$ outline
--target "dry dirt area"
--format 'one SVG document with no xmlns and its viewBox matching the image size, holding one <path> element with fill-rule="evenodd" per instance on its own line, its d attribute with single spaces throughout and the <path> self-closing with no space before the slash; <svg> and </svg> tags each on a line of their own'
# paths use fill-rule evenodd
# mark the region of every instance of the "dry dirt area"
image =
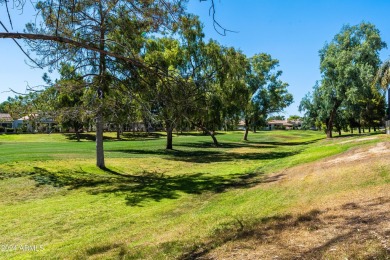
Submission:
<svg viewBox="0 0 390 260">
<path fill-rule="evenodd" d="M 379 185 L 369 185 L 354 189 L 348 188 L 346 192 L 339 191 L 327 194 L 315 201 L 304 201 L 289 214 L 264 220 L 249 227 L 236 230 L 234 234 L 224 234 L 227 238 L 218 246 L 194 257 L 198 259 L 384 259 L 390 259 L 390 185 L 386 184 Z M 295 167 L 269 177 L 271 179 L 276 176 L 275 180 L 261 185 L 289 185 L 307 180 L 323 181 L 326 186 L 328 179 L 337 182 L 349 174 L 356 174 L 357 177 L 350 177 L 352 182 L 365 174 L 379 174 L 377 169 L 390 170 L 387 166 L 390 161 L 390 142 L 382 142 L 369 147 L 354 149 L 343 154 L 317 162 Z"/>
</svg>

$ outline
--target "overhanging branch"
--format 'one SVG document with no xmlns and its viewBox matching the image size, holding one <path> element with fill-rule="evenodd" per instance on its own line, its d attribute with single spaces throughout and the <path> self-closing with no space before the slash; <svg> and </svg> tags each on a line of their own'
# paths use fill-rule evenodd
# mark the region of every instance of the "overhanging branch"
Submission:
<svg viewBox="0 0 390 260">
<path fill-rule="evenodd" d="M 108 51 L 100 49 L 96 46 L 92 44 L 85 42 L 81 42 L 77 41 L 67 38 L 59 36 L 55 36 L 40 34 L 18 33 L 13 33 L 9 32 L 5 33 L 0 33 L 0 38 L 16 39 L 33 40 L 51 41 L 61 43 L 68 44 L 73 46 L 100 53 L 126 62 L 138 67 L 146 68 L 145 64 L 140 61 L 134 59 L 128 58 L 118 54 Z"/>
</svg>

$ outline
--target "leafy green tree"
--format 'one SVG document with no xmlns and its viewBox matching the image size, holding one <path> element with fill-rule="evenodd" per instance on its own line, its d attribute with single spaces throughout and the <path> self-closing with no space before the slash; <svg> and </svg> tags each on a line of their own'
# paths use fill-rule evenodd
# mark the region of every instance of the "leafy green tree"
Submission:
<svg viewBox="0 0 390 260">
<path fill-rule="evenodd" d="M 87 84 L 83 79 L 82 75 L 77 74 L 73 66 L 63 63 L 59 71 L 60 79 L 55 82 L 37 97 L 45 106 L 41 110 L 49 113 L 51 117 L 55 117 L 62 127 L 69 128 L 73 128 L 76 134 L 77 141 L 80 141 L 80 134 L 87 120 L 86 120 L 90 112 L 88 104 L 90 101 L 86 94 Z M 47 79 L 47 83 L 51 84 L 51 81 Z"/>
<path fill-rule="evenodd" d="M 288 120 L 293 120 L 291 121 L 296 120 L 301 120 L 302 118 L 298 115 L 290 115 L 288 118 Z"/>
<path fill-rule="evenodd" d="M 266 119 L 268 120 L 286 120 L 285 116 L 281 115 L 277 115 L 275 116 L 271 116 Z"/>
<path fill-rule="evenodd" d="M 133 49 L 117 51 L 120 46 L 127 46 L 134 38 L 116 38 L 117 42 L 111 39 L 111 34 L 123 30 L 117 20 L 121 18 L 133 21 L 133 28 L 137 28 L 144 33 L 164 33 L 175 28 L 176 18 L 182 14 L 184 1 L 164 1 L 163 6 L 159 0 L 143 1 L 134 0 L 112 1 L 107 0 L 89 1 L 73 1 L 56 0 L 52 1 L 38 1 L 35 7 L 38 13 L 42 18 L 42 24 L 28 24 L 26 33 L 0 33 L 0 38 L 27 39 L 31 50 L 41 58 L 33 63 L 41 67 L 48 66 L 54 68 L 62 61 L 70 62 L 83 76 L 84 80 L 89 83 L 89 87 L 95 91 L 97 97 L 91 107 L 95 113 L 96 127 L 96 165 L 101 168 L 105 168 L 103 144 L 103 125 L 104 97 L 108 92 L 114 77 L 119 78 L 114 67 L 120 61 L 127 64 L 127 73 L 120 75 L 122 80 L 130 71 L 134 74 L 137 69 L 149 69 L 137 53 L 133 53 Z"/>
<path fill-rule="evenodd" d="M 250 60 L 250 71 L 247 77 L 247 81 L 249 93 L 246 107 L 244 109 L 245 127 L 244 140 L 247 140 L 249 129 L 251 124 L 256 126 L 257 122 L 260 118 L 266 119 L 270 113 L 279 113 L 293 102 L 293 97 L 287 90 L 288 84 L 280 80 L 279 78 L 282 74 L 282 70 L 274 71 L 279 64 L 278 60 L 272 58 L 269 54 L 261 53 L 253 56 Z"/>
<path fill-rule="evenodd" d="M 150 83 L 150 88 L 144 92 L 144 98 L 150 102 L 150 112 L 156 116 L 158 120 L 163 122 L 167 135 L 167 142 L 166 149 L 173 149 L 173 131 L 177 123 L 185 112 L 185 108 L 190 102 L 189 96 L 185 95 L 190 91 L 186 86 L 190 86 L 183 81 L 181 85 L 177 79 L 180 78 L 181 68 L 185 65 L 184 50 L 179 41 L 171 38 L 162 38 L 158 39 L 151 39 L 147 42 L 145 56 L 145 61 L 159 68 L 160 70 L 165 71 L 165 78 L 154 78 Z"/>
<path fill-rule="evenodd" d="M 387 91 L 388 98 L 387 116 L 388 121 L 390 118 L 390 91 L 389 87 L 390 83 L 390 60 L 386 60 L 380 67 L 375 78 L 374 85 L 377 83 L 381 86 L 383 90 Z"/>
<path fill-rule="evenodd" d="M 339 34 L 335 36 L 331 43 L 327 44 L 320 51 L 320 67 L 322 75 L 322 80 L 321 84 L 322 92 L 326 97 L 328 114 L 325 120 L 327 137 L 331 138 L 335 119 L 338 111 L 343 102 L 347 100 L 353 103 L 357 102 L 359 94 L 364 92 L 364 89 L 371 85 L 374 76 L 379 67 L 380 62 L 379 55 L 379 51 L 387 45 L 381 40 L 379 32 L 374 25 L 367 23 L 362 23 L 355 26 L 344 26 Z"/>
</svg>

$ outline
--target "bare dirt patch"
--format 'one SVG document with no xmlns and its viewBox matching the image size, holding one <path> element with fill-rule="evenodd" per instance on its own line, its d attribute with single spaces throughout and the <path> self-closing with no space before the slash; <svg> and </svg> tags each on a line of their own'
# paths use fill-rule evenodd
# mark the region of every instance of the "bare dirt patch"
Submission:
<svg viewBox="0 0 390 260">
<path fill-rule="evenodd" d="M 342 144 L 354 142 L 361 142 L 365 141 L 379 139 L 376 137 L 367 137 L 365 138 L 361 138 L 349 140 L 343 141 L 339 143 Z"/>
<path fill-rule="evenodd" d="M 390 155 L 390 143 L 386 142 L 383 142 L 379 143 L 374 147 L 368 149 L 364 149 L 354 150 L 350 152 L 348 152 L 340 156 L 337 156 L 337 158 L 333 159 L 327 161 L 328 164 L 336 164 L 344 162 L 351 162 L 379 155 L 385 156 Z"/>
</svg>

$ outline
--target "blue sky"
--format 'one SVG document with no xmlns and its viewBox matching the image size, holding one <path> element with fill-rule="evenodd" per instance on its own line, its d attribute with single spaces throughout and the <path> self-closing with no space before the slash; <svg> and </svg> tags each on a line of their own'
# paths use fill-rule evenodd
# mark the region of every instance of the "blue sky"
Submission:
<svg viewBox="0 0 390 260">
<path fill-rule="evenodd" d="M 382 39 L 390 45 L 390 1 L 382 0 L 230 0 L 215 0 L 216 8 L 216 18 L 221 25 L 239 33 L 230 33 L 226 36 L 221 36 L 212 28 L 212 19 L 208 13 L 210 2 L 200 2 L 196 0 L 189 0 L 188 11 L 198 15 L 205 26 L 204 30 L 207 38 L 212 38 L 226 46 L 232 46 L 241 50 L 249 57 L 257 53 L 266 52 L 280 61 L 279 69 L 283 70 L 282 80 L 290 84 L 289 91 L 293 94 L 295 103 L 286 109 L 286 115 L 298 114 L 298 105 L 303 96 L 311 90 L 316 81 L 320 79 L 318 51 L 338 33 L 344 24 L 354 25 L 363 21 L 373 23 L 380 30 Z M 27 83 L 31 86 L 43 84 L 41 77 L 44 71 L 37 69 L 32 69 L 25 63 L 26 59 L 10 39 L 0 39 L 0 103 L 13 93 L 5 92 L 10 88 L 23 92 Z M 16 16 L 16 11 L 14 18 L 17 30 L 21 31 L 24 23 L 34 18 L 27 11 L 22 15 Z M 386 49 L 381 52 L 382 61 L 390 57 L 390 51 Z M 4 6 L 0 6 L 0 20 L 5 21 Z"/>
</svg>

